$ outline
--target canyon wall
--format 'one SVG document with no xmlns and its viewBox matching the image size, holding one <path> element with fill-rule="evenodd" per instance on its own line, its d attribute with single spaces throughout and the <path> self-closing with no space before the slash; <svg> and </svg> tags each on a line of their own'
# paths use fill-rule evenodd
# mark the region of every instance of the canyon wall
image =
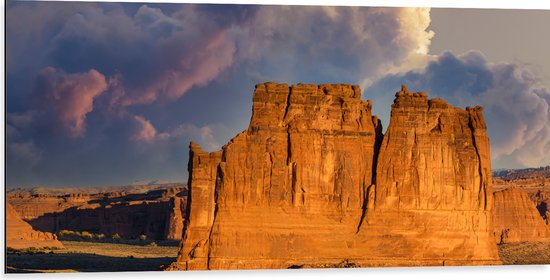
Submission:
<svg viewBox="0 0 550 280">
<path fill-rule="evenodd" d="M 172 188 L 134 192 L 112 192 L 93 194 L 87 194 L 83 193 L 58 195 L 48 194 L 8 194 L 7 198 L 22 219 L 29 223 L 36 230 L 54 233 L 61 230 L 86 231 L 93 233 L 102 233 L 109 237 L 114 234 L 119 234 L 122 238 L 134 239 L 146 234 L 148 239 L 163 240 L 181 240 L 183 232 L 184 214 L 187 200 L 183 188 Z"/>
<path fill-rule="evenodd" d="M 241 269 L 336 266 L 350 262 L 358 266 L 485 264 L 499 264 L 491 223 L 491 171 L 489 159 L 489 142 L 480 108 L 457 109 L 438 99 L 428 100 L 426 93 L 411 93 L 404 87 L 396 95 L 388 132 L 383 136 L 380 121 L 371 114 L 371 101 L 362 101 L 359 87 L 348 85 L 293 85 L 267 83 L 257 85 L 253 97 L 253 113 L 249 128 L 234 138 L 218 152 L 206 153 L 192 142 L 190 149 L 189 174 L 190 199 L 189 216 L 177 262 L 172 264 L 171 269 Z"/>
<path fill-rule="evenodd" d="M 20 249 L 34 247 L 36 248 L 51 247 L 63 248 L 62 243 L 58 241 L 56 236 L 54 234 L 50 233 L 33 230 L 29 224 L 22 220 L 10 203 L 6 203 L 6 234 L 5 239 L 7 248 Z"/>
</svg>

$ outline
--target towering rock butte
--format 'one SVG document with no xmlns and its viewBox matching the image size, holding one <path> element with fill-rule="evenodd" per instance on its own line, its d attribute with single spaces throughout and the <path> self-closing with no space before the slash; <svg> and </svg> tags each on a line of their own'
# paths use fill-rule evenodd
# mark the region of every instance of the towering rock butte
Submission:
<svg viewBox="0 0 550 280">
<path fill-rule="evenodd" d="M 471 264 L 495 264 L 499 262 L 491 225 L 491 171 L 489 159 L 489 142 L 480 108 L 457 109 L 438 99 L 428 100 L 426 93 L 411 93 L 404 87 L 396 95 L 388 132 L 383 136 L 380 121 L 371 114 L 371 101 L 362 101 L 359 87 L 348 85 L 294 85 L 267 83 L 256 85 L 253 100 L 253 113 L 249 128 L 234 138 L 218 152 L 206 153 L 195 143 L 190 144 L 189 177 L 190 197 L 184 237 L 177 260 L 169 269 L 245 269 L 334 266 L 349 261 L 360 266 Z"/>
<path fill-rule="evenodd" d="M 499 259 L 494 241 L 491 212 L 492 205 L 491 174 L 489 143 L 481 107 L 461 109 L 450 106 L 444 100 L 435 98 L 428 101 L 427 93 L 412 93 L 404 86 L 396 95 L 391 113 L 390 123 L 382 143 L 377 161 L 375 186 L 369 189 L 365 222 L 369 225 L 362 228 L 358 240 L 368 245 L 370 255 L 430 262 L 438 260 L 444 265 L 479 264 L 490 264 Z"/>
<path fill-rule="evenodd" d="M 523 242 L 528 241 L 550 241 L 550 226 L 546 224 L 544 217 L 540 215 L 547 213 L 541 213 L 537 210 L 536 205 L 529 197 L 528 193 L 516 187 L 514 187 L 499 191 L 494 193 L 495 208 L 493 213 L 494 219 L 494 223 L 495 235 L 499 243 Z"/>
<path fill-rule="evenodd" d="M 33 230 L 31 226 L 20 218 L 19 214 L 15 210 L 9 203 L 6 203 L 6 247 L 17 249 L 33 247 L 37 248 L 52 247 L 62 248 L 64 247 L 54 234 L 50 233 Z"/>
</svg>

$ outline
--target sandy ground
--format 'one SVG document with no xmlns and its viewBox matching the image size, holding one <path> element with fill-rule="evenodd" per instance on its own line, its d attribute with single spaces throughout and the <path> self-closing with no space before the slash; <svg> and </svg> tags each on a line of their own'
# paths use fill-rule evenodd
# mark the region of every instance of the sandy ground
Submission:
<svg viewBox="0 0 550 280">
<path fill-rule="evenodd" d="M 7 253 L 7 273 L 45 272 L 105 272 L 128 271 L 158 271 L 175 260 L 177 255 L 178 245 L 173 243 L 165 245 L 161 243 L 157 246 L 83 242 L 63 241 L 65 249 L 59 250 L 47 250 L 37 253 Z M 550 243 L 536 242 L 524 242 L 499 245 L 499 253 L 504 265 L 533 264 L 550 264 Z"/>
<path fill-rule="evenodd" d="M 499 254 L 504 264 L 514 265 L 525 264 L 550 264 L 550 242 L 522 242 L 520 243 L 514 243 L 499 245 Z"/>
<path fill-rule="evenodd" d="M 144 245 L 131 245 L 123 244 L 61 241 L 66 249 L 58 250 L 42 250 L 38 252 L 31 253 L 25 252 L 11 253 L 7 253 L 6 272 L 10 273 L 29 272 L 104 272 L 127 271 L 155 271 L 162 270 L 160 266 L 168 265 L 176 259 L 178 249 L 178 245 L 173 243 L 165 244 L 160 243 L 156 246 Z"/>
</svg>

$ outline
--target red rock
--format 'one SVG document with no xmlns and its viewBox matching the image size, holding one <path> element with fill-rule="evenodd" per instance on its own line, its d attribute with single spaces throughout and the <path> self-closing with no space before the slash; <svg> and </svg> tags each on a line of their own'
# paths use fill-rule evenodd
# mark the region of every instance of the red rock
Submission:
<svg viewBox="0 0 550 280">
<path fill-rule="evenodd" d="M 172 188 L 165 189 L 140 189 L 130 192 L 113 192 L 90 194 L 77 193 L 61 194 L 52 194 L 48 193 L 30 196 L 22 194 L 8 195 L 8 200 L 14 207 L 17 212 L 35 229 L 46 232 L 57 232 L 61 230 L 84 231 L 95 233 L 102 233 L 108 236 L 118 233 L 122 238 L 135 239 L 145 234 L 149 239 L 164 240 L 162 239 L 181 240 L 183 224 L 183 210 L 186 204 L 186 199 L 182 197 L 183 188 Z M 47 188 L 43 188 L 47 193 Z"/>
<path fill-rule="evenodd" d="M 507 189 L 500 191 L 494 193 L 494 199 L 495 206 L 493 214 L 494 220 L 495 235 L 499 243 L 523 242 L 530 241 L 550 241 L 550 226 L 548 226 L 536 207 L 536 204 L 531 200 L 526 192 L 516 187 L 512 187 Z"/>
<path fill-rule="evenodd" d="M 376 169 L 376 185 L 369 189 L 368 211 L 365 222 L 368 226 L 361 228 L 361 241 L 369 244 L 368 249 L 371 254 L 393 259 L 411 259 L 421 261 L 440 260 L 448 264 L 486 264 L 498 263 L 499 258 L 492 233 L 491 210 L 492 206 L 491 171 L 489 152 L 489 143 L 481 107 L 461 109 L 450 106 L 446 101 L 439 99 L 428 100 L 426 94 L 412 93 L 404 87 L 396 96 L 392 109 L 390 123 L 381 146 Z"/>
<path fill-rule="evenodd" d="M 63 248 L 63 244 L 57 240 L 56 235 L 49 233 L 33 230 L 31 226 L 20 218 L 18 214 L 8 202 L 6 205 L 6 247 L 10 248 L 19 249 L 34 247 L 36 248 L 51 247 Z"/>
<path fill-rule="evenodd" d="M 293 85 L 268 83 L 256 85 L 253 100 L 253 113 L 249 128 L 231 140 L 220 152 L 205 153 L 193 142 L 190 148 L 189 174 L 190 200 L 189 217 L 178 259 L 169 269 L 238 269 L 334 266 L 350 260 L 359 266 L 473 264 L 499 264 L 491 223 L 491 181 L 488 139 L 480 108 L 462 110 L 450 106 L 440 99 L 427 100 L 427 93 L 411 93 L 405 89 L 397 93 L 389 128 L 378 154 L 382 135 L 380 121 L 371 115 L 371 103 L 360 99 L 361 94 L 358 86 L 342 85 Z"/>
</svg>

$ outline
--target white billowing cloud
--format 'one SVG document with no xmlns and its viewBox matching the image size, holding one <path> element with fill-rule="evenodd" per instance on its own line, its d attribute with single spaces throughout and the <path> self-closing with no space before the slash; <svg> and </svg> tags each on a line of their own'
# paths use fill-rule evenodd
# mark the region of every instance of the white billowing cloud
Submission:
<svg viewBox="0 0 550 280">
<path fill-rule="evenodd" d="M 33 36 L 11 28 L 8 51 L 11 62 L 23 56 L 16 48 L 25 48 L 25 53 L 34 64 L 54 65 L 60 71 L 69 67 L 73 73 L 94 69 L 111 77 L 108 83 L 112 91 L 109 109 L 126 111 L 127 107 L 151 104 L 160 99 L 176 100 L 193 88 L 207 85 L 231 67 L 243 73 L 251 73 L 251 77 L 243 77 L 245 81 L 263 82 L 273 80 L 289 82 L 343 82 L 367 84 L 390 71 L 407 70 L 425 62 L 433 32 L 427 30 L 430 22 L 428 8 L 392 8 L 297 6 L 229 6 L 223 13 L 216 6 L 184 5 L 163 9 L 142 5 L 133 13 L 117 4 L 84 3 L 80 4 L 35 3 L 31 4 L 15 4 L 7 10 L 10 26 L 27 26 L 30 18 L 34 24 L 28 28 Z M 83 135 L 82 121 L 78 118 L 72 129 L 75 136 Z M 34 51 L 34 38 L 39 38 L 40 51 Z M 28 14 L 25 18 L 15 17 L 24 13 Z M 52 28 L 37 28 L 45 25 Z"/>
<path fill-rule="evenodd" d="M 84 73 L 67 74 L 63 71 L 50 67 L 42 71 L 40 79 L 40 84 L 38 88 L 38 94 L 43 96 L 46 102 L 44 110 L 52 110 L 59 121 L 69 132 L 72 137 L 80 137 L 84 136 L 86 115 L 93 110 L 93 103 L 95 98 L 107 90 L 107 83 L 104 76 L 94 69 Z"/>
<path fill-rule="evenodd" d="M 366 84 L 391 71 L 395 72 L 422 67 L 427 63 L 429 46 L 434 33 L 428 29 L 430 23 L 429 8 L 376 8 L 354 7 L 301 7 L 285 6 L 269 7 L 261 6 L 250 23 L 234 31 L 238 38 L 239 60 L 264 60 L 269 67 L 265 69 L 260 68 L 260 78 L 285 80 L 306 79 L 312 76 L 329 80 L 324 82 L 342 82 L 343 76 L 350 82 Z"/>
<path fill-rule="evenodd" d="M 450 53 L 446 53 L 437 57 L 421 70 L 389 75 L 376 82 L 373 86 L 366 90 L 366 95 L 375 100 L 374 108 L 382 107 L 386 111 L 393 99 L 393 93 L 399 89 L 400 84 L 405 83 L 413 90 L 428 91 L 431 97 L 440 97 L 448 100 L 451 105 L 462 107 L 480 104 L 484 107 L 484 115 L 488 128 L 488 132 L 491 142 L 491 155 L 493 168 L 537 167 L 550 164 L 550 92 L 533 73 L 523 66 L 511 63 L 490 63 L 480 52 L 469 52 L 459 56 Z M 386 124 L 390 115 L 383 115 Z"/>
<path fill-rule="evenodd" d="M 550 115 L 550 104 L 548 100 L 550 90 L 543 87 L 528 69 L 518 65 L 501 63 L 492 65 L 494 76 L 493 87 L 483 94 L 480 99 L 481 104 L 485 104 L 487 117 L 493 126 L 492 151 L 495 165 L 506 166 L 513 164 L 517 164 L 530 167 L 550 165 Z"/>
</svg>

